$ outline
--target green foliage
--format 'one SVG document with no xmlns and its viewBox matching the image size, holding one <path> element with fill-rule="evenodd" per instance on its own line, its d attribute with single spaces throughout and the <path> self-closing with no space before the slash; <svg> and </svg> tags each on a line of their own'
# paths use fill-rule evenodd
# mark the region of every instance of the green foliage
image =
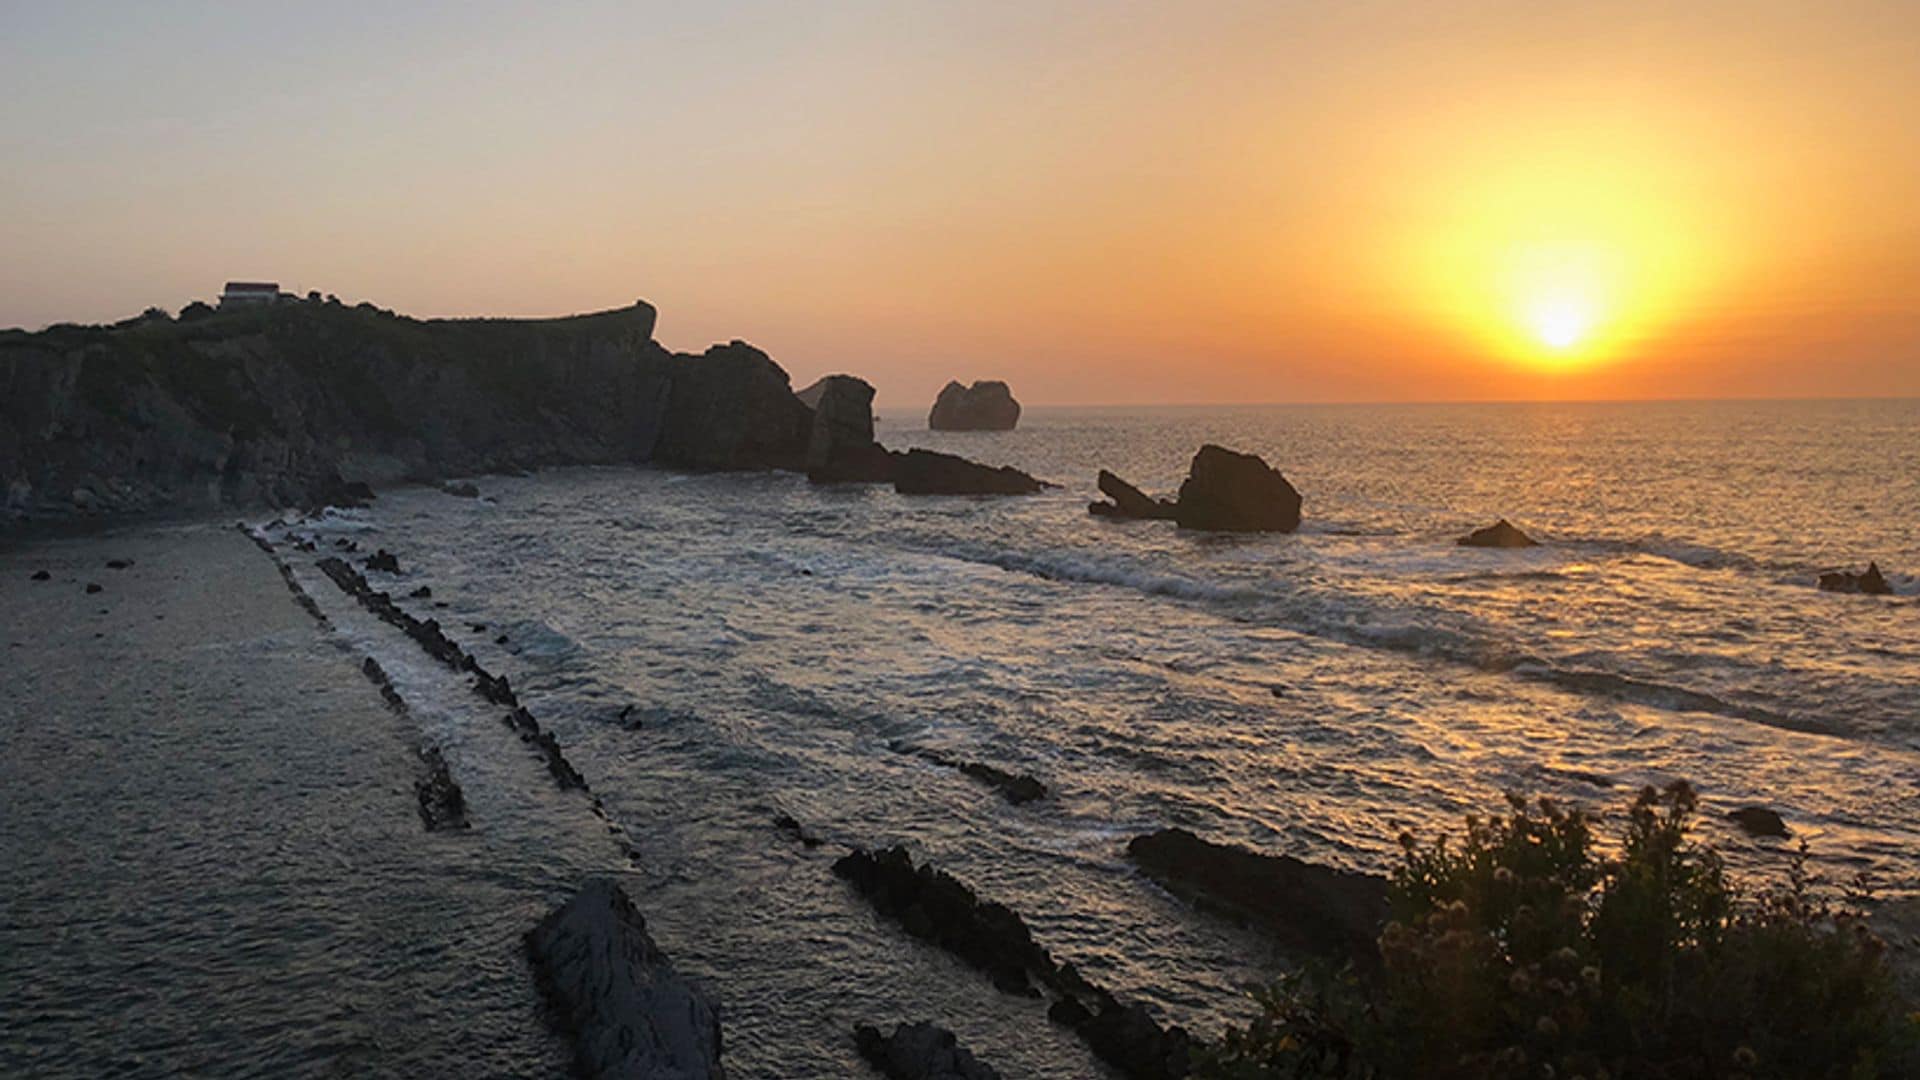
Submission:
<svg viewBox="0 0 1920 1080">
<path fill-rule="evenodd" d="M 1538 1078 L 1689 1080 L 1864 1079 L 1920 1075 L 1914 1020 L 1899 1006 L 1878 940 L 1866 930 L 1857 891 L 1833 897 L 1806 873 L 1804 845 L 1780 882 L 1748 894 L 1734 885 L 1717 853 L 1689 836 L 1697 797 L 1685 783 L 1643 791 L 1629 809 L 1617 845 L 1603 853 L 1589 814 L 1510 796 L 1508 813 L 1469 819 L 1462 842 L 1401 840 L 1405 855 L 1392 880 L 1393 918 L 1380 937 L 1381 970 L 1363 979 L 1351 970 L 1306 969 L 1259 996 L 1260 1017 L 1210 1049 L 1198 1075 L 1231 1080 L 1308 1077 L 1462 1080 Z"/>
</svg>

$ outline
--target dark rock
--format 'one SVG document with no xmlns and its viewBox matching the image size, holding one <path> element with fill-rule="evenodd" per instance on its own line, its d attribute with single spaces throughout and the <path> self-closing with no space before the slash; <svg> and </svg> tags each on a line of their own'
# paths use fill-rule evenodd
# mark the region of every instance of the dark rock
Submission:
<svg viewBox="0 0 1920 1080">
<path fill-rule="evenodd" d="M 494 638 L 494 644 L 502 646 L 509 644 L 510 640 L 509 636 L 505 634 L 500 634 Z"/>
<path fill-rule="evenodd" d="M 895 455 L 876 444 L 873 434 L 872 404 L 874 389 L 865 381 L 849 375 L 830 375 L 799 391 L 796 396 L 814 412 L 806 459 L 807 476 L 812 483 L 885 483 L 893 480 Z"/>
<path fill-rule="evenodd" d="M 1024 922 L 1010 909 L 998 903 L 980 901 L 969 888 L 950 875 L 929 865 L 916 867 L 906 849 L 897 846 L 876 852 L 856 850 L 835 862 L 832 870 L 866 896 L 880 912 L 895 919 L 912 935 L 937 944 L 987 974 L 998 987 L 1011 993 L 1037 997 L 1029 973 L 1043 978 L 1053 973 L 1052 959 L 1033 940 Z"/>
<path fill-rule="evenodd" d="M 346 481 L 330 469 L 315 482 L 308 500 L 308 515 L 317 517 L 329 506 L 340 508 L 365 508 L 377 497 L 367 483 Z"/>
<path fill-rule="evenodd" d="M 473 622 L 469 624 L 470 630 L 477 633 L 484 632 L 487 628 L 486 623 L 477 622 Z"/>
<path fill-rule="evenodd" d="M 1537 542 L 1502 517 L 1493 524 L 1473 531 L 1457 540 L 1459 546 L 1491 548 L 1519 548 L 1537 546 Z"/>
<path fill-rule="evenodd" d="M 1031 777 L 1009 773 L 987 764 L 975 762 L 965 762 L 958 765 L 962 772 L 997 789 L 1009 803 L 1020 805 L 1046 797 L 1047 789 L 1043 784 Z"/>
<path fill-rule="evenodd" d="M 1858 573 L 1843 571 L 1824 572 L 1819 575 L 1818 586 L 1823 591 L 1877 595 L 1891 595 L 1894 591 L 1874 561 L 1870 563 L 1866 570 Z"/>
<path fill-rule="evenodd" d="M 575 1069 L 582 1077 L 626 1080 L 652 1076 L 685 1080 L 724 1080 L 720 1010 L 703 992 L 679 975 L 647 931 L 644 919 L 617 884 L 594 878 L 526 935 L 526 945 L 537 979 L 558 1024 L 573 1040 Z"/>
<path fill-rule="evenodd" d="M 451 496 L 463 498 L 478 498 L 481 492 L 473 482 L 463 481 L 443 483 L 440 488 L 442 492 Z"/>
<path fill-rule="evenodd" d="M 364 564 L 368 569 L 398 575 L 401 571 L 397 557 L 382 548 L 377 550 L 375 554 L 365 559 Z"/>
<path fill-rule="evenodd" d="M 50 580 L 51 574 L 45 570 L 40 570 L 31 575 L 31 580 L 36 581 L 45 581 Z"/>
<path fill-rule="evenodd" d="M 994 468 L 971 461 L 959 456 L 920 449 L 914 449 L 896 457 L 895 489 L 898 493 L 913 495 L 1021 495 L 1038 493 L 1046 485 L 1027 474 L 1011 467 Z"/>
<path fill-rule="evenodd" d="M 1097 516 L 1157 520 L 1175 520 L 1177 512 L 1176 505 L 1168 500 L 1151 498 L 1117 475 L 1103 469 L 1098 472 L 1098 488 L 1112 501 L 1089 503 L 1089 512 Z"/>
<path fill-rule="evenodd" d="M 132 560 L 118 559 L 107 560 L 105 564 L 107 568 L 115 570 L 123 570 L 129 568 L 134 564 Z"/>
<path fill-rule="evenodd" d="M 1191 1072 L 1194 1042 L 1185 1030 L 1177 1026 L 1163 1028 L 1144 1007 L 1138 1004 L 1124 1005 L 1107 996 L 1100 998 L 1100 1009 L 1075 1022 L 1069 1022 L 1069 1017 L 1049 1015 L 1053 1019 L 1075 1029 L 1096 1055 L 1132 1080 L 1178 1080 Z"/>
<path fill-rule="evenodd" d="M 952 380 L 941 390 L 929 414 L 929 428 L 933 430 L 1013 430 L 1022 411 L 1005 381 L 976 381 L 969 387 Z"/>
<path fill-rule="evenodd" d="M 790 814 L 782 811 L 773 818 L 776 829 L 787 834 L 807 848 L 815 848 L 821 845 L 824 841 L 804 826 Z"/>
<path fill-rule="evenodd" d="M 430 587 L 423 585 L 407 593 L 410 599 L 427 599 L 431 598 L 432 594 Z"/>
<path fill-rule="evenodd" d="M 883 1036 L 878 1029 L 869 1025 L 858 1025 L 854 1032 L 856 1045 L 861 1055 L 889 1080 L 999 1080 L 1000 1073 L 976 1059 L 951 1032 L 927 1022 L 898 1025 L 891 1035 Z"/>
<path fill-rule="evenodd" d="M 1759 806 L 1747 806 L 1729 812 L 1726 816 L 1750 835 L 1783 838 L 1790 835 L 1790 831 L 1781 816 L 1773 810 Z"/>
<path fill-rule="evenodd" d="M 1301 517 L 1301 496 L 1279 471 L 1270 467 L 1257 455 L 1243 454 L 1208 443 L 1197 452 L 1177 497 L 1175 519 L 1182 528 L 1212 531 L 1270 531 L 1291 532 L 1298 528 Z"/>
<path fill-rule="evenodd" d="M 1170 891 L 1200 906 L 1265 930 L 1286 945 L 1371 967 L 1377 960 L 1376 940 L 1387 914 L 1387 883 L 1378 877 L 1317 866 L 1286 856 L 1266 855 L 1206 841 L 1183 829 L 1172 828 L 1133 838 L 1127 849 L 1129 858 Z"/>
<path fill-rule="evenodd" d="M 416 795 L 422 820 L 429 831 L 469 828 L 469 824 L 463 792 L 451 776 L 446 763 L 438 748 L 427 748 L 421 755 L 426 772 L 415 782 Z"/>
<path fill-rule="evenodd" d="M 103 591 L 103 587 L 97 583 L 87 583 L 84 589 L 85 593 L 90 595 L 99 593 Z"/>
</svg>

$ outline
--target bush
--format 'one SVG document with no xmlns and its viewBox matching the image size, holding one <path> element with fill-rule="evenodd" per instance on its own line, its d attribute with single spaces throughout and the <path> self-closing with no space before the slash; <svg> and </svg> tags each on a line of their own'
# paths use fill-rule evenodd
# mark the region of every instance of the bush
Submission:
<svg viewBox="0 0 1920 1080">
<path fill-rule="evenodd" d="M 1920 1076 L 1913 1020 L 1902 1013 L 1878 940 L 1865 927 L 1859 889 L 1833 897 L 1806 873 L 1804 844 L 1782 881 L 1752 894 L 1735 887 L 1716 852 L 1688 835 L 1697 799 L 1682 783 L 1643 791 L 1631 806 L 1616 848 L 1602 853 L 1589 814 L 1510 796 L 1510 813 L 1468 821 L 1464 841 L 1423 844 L 1403 835 L 1404 856 L 1392 880 L 1393 918 L 1381 935 L 1378 973 L 1306 969 L 1259 996 L 1260 1018 L 1229 1032 L 1200 1065 L 1199 1075 L 1238 1080 L 1284 1077 L 1669 1080 Z"/>
</svg>

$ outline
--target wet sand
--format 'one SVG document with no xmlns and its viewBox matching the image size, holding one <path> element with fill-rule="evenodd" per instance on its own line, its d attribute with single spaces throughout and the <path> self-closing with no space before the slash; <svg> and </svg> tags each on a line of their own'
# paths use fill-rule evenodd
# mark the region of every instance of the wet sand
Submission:
<svg viewBox="0 0 1920 1080">
<path fill-rule="evenodd" d="M 567 1050 L 542 1025 L 518 938 L 542 910 L 547 884 L 488 872 L 484 837 L 426 832 L 415 805 L 416 732 L 387 709 L 351 654 L 295 603 L 272 561 L 227 521 L 147 526 L 81 537 L 39 539 L 0 547 L 0 1075 L 14 1076 L 164 1075 L 188 1070 L 229 1075 L 530 1075 L 564 1070 Z"/>
</svg>

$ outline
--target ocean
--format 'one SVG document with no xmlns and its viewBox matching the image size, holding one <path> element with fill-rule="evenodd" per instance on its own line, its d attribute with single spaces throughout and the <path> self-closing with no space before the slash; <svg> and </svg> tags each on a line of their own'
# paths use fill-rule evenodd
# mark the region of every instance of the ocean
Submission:
<svg viewBox="0 0 1920 1080">
<path fill-rule="evenodd" d="M 1400 833 L 1447 831 L 1512 790 L 1617 811 L 1639 787 L 1685 777 L 1703 793 L 1702 828 L 1741 874 L 1779 870 L 1794 844 L 1745 838 L 1721 815 L 1752 803 L 1777 809 L 1830 879 L 1870 874 L 1888 898 L 1920 894 L 1920 401 L 1768 402 L 1029 409 L 1014 433 L 929 433 L 918 414 L 881 413 L 878 438 L 1016 466 L 1061 486 L 1029 498 L 903 497 L 884 487 L 812 487 L 800 475 L 599 468 L 477 479 L 483 499 L 418 488 L 384 491 L 372 507 L 268 532 L 393 551 L 404 573 L 375 582 L 431 618 L 513 685 L 604 802 L 611 826 L 526 776 L 525 751 L 487 708 L 397 632 L 362 613 L 295 551 L 281 548 L 349 651 L 376 657 L 408 698 L 421 738 L 442 746 L 474 809 L 475 874 L 549 904 L 584 870 L 619 873 L 663 948 L 722 1000 L 729 1071 L 743 1077 L 859 1075 L 849 1028 L 931 1018 L 1010 1076 L 1083 1077 L 1102 1070 L 1046 1013 L 881 918 L 828 868 L 844 847 L 900 843 L 1022 914 L 1042 944 L 1116 992 L 1206 1036 L 1249 1011 L 1245 995 L 1288 964 L 1264 939 L 1173 899 L 1128 865 L 1126 840 L 1164 826 L 1345 869 L 1390 870 Z M 1096 471 L 1107 467 L 1154 494 L 1172 494 L 1196 448 L 1209 442 L 1263 455 L 1304 493 L 1304 527 L 1295 535 L 1209 535 L 1088 515 Z M 928 756 L 985 763 L 1043 781 L 1049 797 L 1020 806 Z M 1817 592 L 1817 572 L 1877 560 L 1902 596 L 1868 597 Z M 1454 538 L 1505 516 L 1542 542 L 1522 551 L 1462 548 Z M 787 813 L 828 842 L 808 850 L 772 825 Z M 474 1015 L 524 1007 L 488 987 L 475 987 Z M 606 837 L 611 827 L 639 852 L 633 866 Z"/>
</svg>

